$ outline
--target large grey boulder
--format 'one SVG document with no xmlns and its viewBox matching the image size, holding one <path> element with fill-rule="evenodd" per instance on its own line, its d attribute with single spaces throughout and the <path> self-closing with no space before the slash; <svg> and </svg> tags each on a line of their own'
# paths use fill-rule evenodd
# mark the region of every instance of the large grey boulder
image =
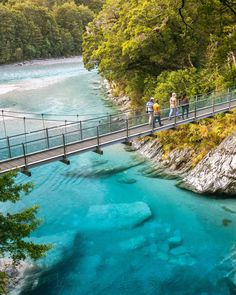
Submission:
<svg viewBox="0 0 236 295">
<path fill-rule="evenodd" d="M 96 205 L 90 206 L 87 214 L 85 223 L 88 228 L 99 230 L 124 229 L 130 229 L 135 227 L 141 224 L 145 221 L 150 218 L 152 214 L 150 208 L 146 203 L 142 202 L 135 202 L 133 203 L 126 203 L 112 204 Z"/>
<path fill-rule="evenodd" d="M 214 150 L 208 153 L 206 157 L 192 170 L 188 176 L 184 178 L 180 186 L 201 194 L 225 194 L 236 197 L 236 133 L 234 133 L 228 137 Z"/>
</svg>

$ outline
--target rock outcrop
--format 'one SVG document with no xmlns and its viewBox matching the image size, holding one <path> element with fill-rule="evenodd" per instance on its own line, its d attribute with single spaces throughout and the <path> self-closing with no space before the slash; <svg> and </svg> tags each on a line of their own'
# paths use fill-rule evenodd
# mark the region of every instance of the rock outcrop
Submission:
<svg viewBox="0 0 236 295">
<path fill-rule="evenodd" d="M 26 281 L 30 272 L 34 269 L 34 265 L 28 263 L 23 261 L 21 261 L 17 264 L 16 265 L 14 264 L 12 259 L 8 258 L 0 258 L 0 271 L 4 272 L 7 276 L 8 277 L 7 288 L 9 292 L 9 294 L 16 295 L 20 294 L 22 290 L 22 288 Z"/>
<path fill-rule="evenodd" d="M 220 194 L 225 194 L 230 195 L 236 197 L 236 133 L 234 133 L 227 138 L 214 150 L 207 154 L 207 155 L 191 172 L 188 176 L 183 179 L 181 186 L 188 189 L 198 193 L 205 194 L 209 193 Z"/>
<path fill-rule="evenodd" d="M 163 157 L 164 154 L 161 146 L 157 139 L 145 139 L 141 141 L 139 140 L 134 141 L 133 148 L 144 156 L 152 161 L 152 168 L 146 171 L 146 176 L 155 177 L 181 177 L 181 181 L 178 185 L 183 188 L 202 194 L 224 194 L 228 196 L 236 196 L 236 133 L 234 133 L 228 137 L 215 149 L 209 152 L 201 162 L 194 168 L 192 166 L 193 151 L 187 148 L 183 150 L 175 150 L 171 151 L 168 158 Z"/>
<path fill-rule="evenodd" d="M 117 105 L 121 111 L 123 111 L 127 112 L 131 110 L 131 101 L 129 97 L 125 95 L 115 95 L 113 90 L 115 87 L 115 83 L 110 83 L 108 80 L 104 79 L 101 83 L 104 90 L 105 90 L 106 94 L 107 100 L 111 101 Z"/>
<path fill-rule="evenodd" d="M 163 150 L 158 140 L 159 139 L 150 139 L 148 138 L 144 140 L 136 140 L 133 142 L 132 149 L 136 151 L 146 158 L 151 160 L 152 164 L 152 168 L 145 172 L 146 176 L 155 177 L 160 177 L 173 178 L 182 176 L 192 169 L 192 155 L 193 151 L 187 148 L 183 150 L 175 150 L 171 151 L 168 158 L 165 158 Z"/>
</svg>

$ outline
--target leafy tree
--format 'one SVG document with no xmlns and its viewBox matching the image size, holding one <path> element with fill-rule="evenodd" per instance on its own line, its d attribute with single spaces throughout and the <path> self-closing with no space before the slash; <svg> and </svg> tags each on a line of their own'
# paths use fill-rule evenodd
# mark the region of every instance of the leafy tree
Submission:
<svg viewBox="0 0 236 295">
<path fill-rule="evenodd" d="M 89 7 L 82 5 L 76 5 L 73 1 L 57 0 L 24 0 L 20 1 L 10 0 L 1 4 L 0 2 L 0 63 L 36 58 L 55 57 L 66 55 L 72 55 L 81 54 L 82 48 L 82 35 L 87 25 L 94 17 L 94 13 Z"/>
<path fill-rule="evenodd" d="M 75 3 L 78 5 L 82 5 L 86 6 L 91 9 L 91 10 L 95 12 L 99 12 L 101 9 L 105 1 L 106 0 L 75 0 Z"/>
<path fill-rule="evenodd" d="M 41 221 L 36 216 L 38 207 L 36 205 L 30 208 L 24 209 L 19 212 L 6 212 L 2 209 L 0 212 L 0 257 L 8 257 L 13 259 L 14 264 L 16 264 L 21 260 L 29 258 L 36 260 L 43 256 L 51 247 L 50 245 L 40 244 L 35 244 L 25 239 L 40 225 Z M 0 177 L 0 201 L 3 203 L 10 202 L 14 204 L 21 199 L 22 194 L 29 194 L 33 187 L 31 183 L 23 184 L 18 184 L 15 182 L 16 172 L 11 172 Z M 0 288 L 4 289 L 4 285 L 6 282 L 7 275 L 0 271 Z"/>
<path fill-rule="evenodd" d="M 97 68 L 108 80 L 112 81 L 131 97 L 134 104 L 142 103 L 148 94 L 160 96 L 163 101 L 167 101 L 170 92 L 175 91 L 181 92 L 185 90 L 190 95 L 209 90 L 220 89 L 232 86 L 235 80 L 236 48 L 235 40 L 236 28 L 236 20 L 231 1 L 209 0 L 176 0 L 132 0 L 128 1 L 122 0 L 107 0 L 102 10 L 89 25 L 84 35 L 83 54 L 85 64 L 88 69 Z M 166 77 L 168 81 L 164 81 Z"/>
</svg>

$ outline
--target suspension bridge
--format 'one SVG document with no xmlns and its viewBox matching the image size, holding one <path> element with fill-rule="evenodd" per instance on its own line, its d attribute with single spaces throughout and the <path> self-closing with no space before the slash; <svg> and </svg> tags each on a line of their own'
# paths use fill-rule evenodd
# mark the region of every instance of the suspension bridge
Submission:
<svg viewBox="0 0 236 295">
<path fill-rule="evenodd" d="M 23 173 L 30 176 L 30 168 L 54 161 L 60 161 L 66 164 L 70 163 L 68 159 L 69 157 L 83 152 L 92 151 L 102 154 L 102 148 L 106 146 L 118 143 L 124 143 L 129 144 L 133 139 L 154 134 L 154 133 L 174 128 L 187 123 L 195 122 L 201 119 L 212 117 L 217 114 L 231 111 L 236 108 L 236 91 L 234 90 L 219 94 L 215 93 L 203 96 L 197 97 L 190 101 L 188 118 L 184 118 L 174 115 L 170 121 L 168 117 L 169 109 L 163 109 L 161 112 L 161 118 L 163 126 L 150 126 L 148 123 L 148 117 L 144 107 L 141 111 L 137 110 L 132 112 L 108 114 L 85 120 L 79 120 L 79 115 L 69 115 L 71 120 L 66 120 L 62 123 L 59 119 L 46 119 L 42 113 L 40 118 L 35 117 L 31 120 L 37 120 L 41 122 L 41 128 L 34 130 L 27 129 L 26 123 L 30 118 L 25 117 L 20 117 L 21 112 L 7 111 L 2 110 L 2 124 L 4 132 L 4 137 L 0 138 L 0 173 L 4 173 L 13 170 L 18 169 Z M 22 133 L 9 135 L 6 126 L 6 118 L 22 118 L 24 127 Z M 53 123 L 52 127 L 45 124 L 50 122 Z"/>
</svg>

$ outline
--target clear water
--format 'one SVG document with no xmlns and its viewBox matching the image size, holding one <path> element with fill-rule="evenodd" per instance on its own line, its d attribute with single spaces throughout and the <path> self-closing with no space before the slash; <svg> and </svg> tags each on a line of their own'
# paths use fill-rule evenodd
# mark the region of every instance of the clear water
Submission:
<svg viewBox="0 0 236 295">
<path fill-rule="evenodd" d="M 224 276 L 231 271 L 231 263 L 222 263 L 223 259 L 229 255 L 236 239 L 236 200 L 216 200 L 178 189 L 175 185 L 175 181 L 145 177 L 143 172 L 150 167 L 150 163 L 144 162 L 136 153 L 126 152 L 123 145 L 116 145 L 105 149 L 103 157 L 91 152 L 71 158 L 71 166 L 66 166 L 61 163 L 54 163 L 32 169 L 32 180 L 23 175 L 17 179 L 21 182 L 31 180 L 35 183 L 35 188 L 31 195 L 12 208 L 12 204 L 1 204 L 2 210 L 19 209 L 36 203 L 40 205 L 39 216 L 44 222 L 31 238 L 36 242 L 54 243 L 54 247 L 45 258 L 37 262 L 40 267 L 35 276 L 30 276 L 22 294 L 67 295 L 150 294 L 174 294 L 178 295 L 207 294 L 234 294 Z M 99 78 L 96 72 L 87 72 L 83 67 L 81 59 L 73 59 L 38 63 L 22 67 L 8 66 L 0 68 L 0 108 L 6 107 L 12 110 L 61 113 L 73 112 L 81 114 L 92 112 L 108 112 L 110 108 L 103 99 L 103 94 L 97 86 Z M 147 208 L 145 204 L 149 206 L 152 214 L 148 220 L 141 215 Z M 133 210 L 141 202 L 144 210 L 135 215 Z M 18 131 L 19 126 L 12 124 L 12 132 Z M 126 213 L 122 212 L 122 204 L 126 204 Z M 97 214 L 89 214 L 94 207 Z M 230 221 L 227 226 L 222 221 L 226 219 Z M 112 205 L 117 204 L 116 209 Z"/>
</svg>

